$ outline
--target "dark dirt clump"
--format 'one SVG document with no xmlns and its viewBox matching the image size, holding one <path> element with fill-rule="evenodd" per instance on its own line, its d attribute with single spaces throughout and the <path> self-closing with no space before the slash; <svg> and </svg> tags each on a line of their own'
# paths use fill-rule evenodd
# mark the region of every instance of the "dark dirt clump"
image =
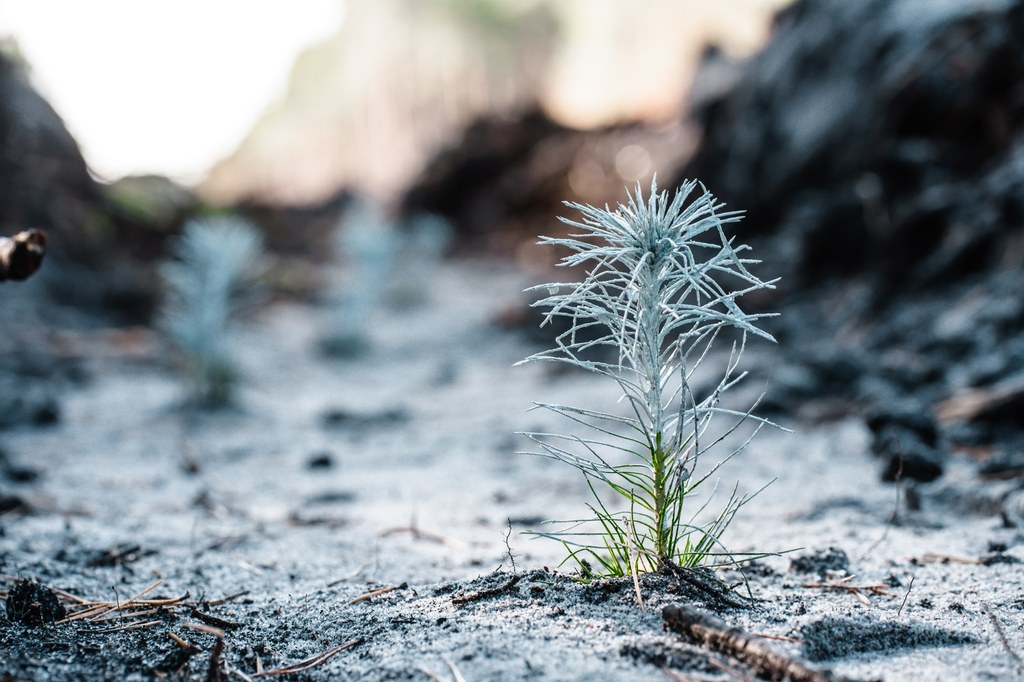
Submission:
<svg viewBox="0 0 1024 682">
<path fill-rule="evenodd" d="M 66 613 L 65 609 L 51 589 L 33 580 L 24 579 L 16 582 L 9 592 L 6 599 L 6 613 L 9 620 L 31 627 L 35 627 L 56 622 L 64 617 Z"/>
<path fill-rule="evenodd" d="M 834 547 L 793 558 L 790 567 L 793 572 L 806 574 L 813 573 L 823 577 L 829 572 L 849 572 L 849 560 L 844 550 Z"/>
</svg>

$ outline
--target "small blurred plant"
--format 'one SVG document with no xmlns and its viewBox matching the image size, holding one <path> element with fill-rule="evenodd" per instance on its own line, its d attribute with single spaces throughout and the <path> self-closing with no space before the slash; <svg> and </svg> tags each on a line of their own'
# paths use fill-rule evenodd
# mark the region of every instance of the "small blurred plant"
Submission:
<svg viewBox="0 0 1024 682">
<path fill-rule="evenodd" d="M 199 404 L 212 407 L 224 405 L 232 400 L 237 373 L 226 344 L 226 332 L 230 320 L 239 309 L 253 301 L 252 284 L 257 275 L 257 265 L 262 252 L 262 239 L 257 230 L 240 218 L 224 216 L 190 220 L 172 250 L 174 259 L 164 263 L 160 269 L 167 290 L 161 325 L 186 355 L 194 397 Z"/>
<path fill-rule="evenodd" d="M 404 221 L 402 228 L 403 242 L 401 246 L 396 271 L 388 294 L 390 300 L 396 307 L 407 308 L 422 304 L 427 300 L 431 282 L 453 237 L 453 229 L 449 221 L 438 215 L 427 213 L 420 213 L 411 216 Z"/>
<path fill-rule="evenodd" d="M 333 295 L 336 309 L 328 330 L 321 342 L 321 347 L 327 354 L 343 357 L 356 355 L 364 350 L 367 344 L 369 319 L 372 312 L 379 304 L 389 285 L 399 244 L 396 228 L 377 206 L 361 199 L 348 210 L 336 229 L 333 237 L 335 257 L 345 262 L 348 273 L 343 284 Z"/>
<path fill-rule="evenodd" d="M 692 509 L 694 492 L 727 460 L 742 451 L 766 421 L 750 413 L 720 407 L 720 396 L 745 376 L 736 372 L 748 333 L 775 341 L 757 325 L 767 314 L 747 314 L 740 309 L 736 299 L 755 290 L 773 288 L 776 280 L 765 282 L 750 273 L 747 266 L 759 262 L 740 256 L 750 248 L 727 237 L 722 226 L 740 220 L 741 212 L 721 212 L 722 205 L 697 181 L 688 181 L 671 198 L 653 183 L 646 201 L 639 186 L 615 211 L 567 202 L 583 215 L 581 220 L 560 219 L 577 231 L 564 238 L 542 237 L 541 242 L 572 251 L 559 265 L 588 267 L 582 282 L 546 284 L 531 288 L 549 293 L 533 305 L 548 309 L 543 325 L 560 317 L 569 319 L 569 329 L 557 337 L 557 347 L 531 356 L 522 362 L 547 361 L 565 363 L 615 380 L 629 409 L 625 416 L 569 406 L 535 403 L 586 428 L 591 436 L 525 433 L 540 450 L 532 453 L 564 462 L 582 471 L 592 494 L 591 519 L 562 522 L 565 530 L 535 534 L 561 540 L 586 577 L 594 561 L 607 576 L 634 575 L 667 567 L 733 564 L 740 558 L 724 549 L 721 534 L 751 495 L 739 495 L 735 487 L 724 507 L 711 521 L 697 525 L 711 498 Z M 727 329 L 739 330 L 720 380 L 707 396 L 695 396 L 692 379 L 721 332 Z M 754 432 L 705 473 L 697 474 L 700 458 L 750 421 Z M 732 424 L 713 436 L 707 433 L 713 416 L 729 417 Z M 609 490 L 624 502 L 622 508 L 611 508 L 602 498 Z M 594 352 L 612 348 L 616 360 Z"/>
</svg>

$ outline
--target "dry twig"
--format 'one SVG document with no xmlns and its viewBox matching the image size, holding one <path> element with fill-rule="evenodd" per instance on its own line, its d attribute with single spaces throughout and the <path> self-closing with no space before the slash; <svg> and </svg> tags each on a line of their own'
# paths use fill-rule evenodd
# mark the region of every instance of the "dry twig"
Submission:
<svg viewBox="0 0 1024 682">
<path fill-rule="evenodd" d="M 983 609 L 989 617 L 1004 648 L 1010 656 L 1016 663 L 1018 667 L 1024 666 L 1024 659 L 1011 646 L 1008 638 L 1001 622 L 991 609 L 987 603 L 983 605 Z"/>
<path fill-rule="evenodd" d="M 915 557 L 911 559 L 911 563 L 952 563 L 969 565 L 982 564 L 982 560 L 974 558 L 956 556 L 933 553 L 928 553 L 919 557 Z"/>
<path fill-rule="evenodd" d="M 393 535 L 407 533 L 417 540 L 424 540 L 444 545 L 457 546 L 463 544 L 457 540 L 423 530 L 414 524 L 406 527 L 397 527 L 388 529 L 381 532 L 379 537 L 387 537 Z"/>
<path fill-rule="evenodd" d="M 314 668 L 325 663 L 341 652 L 359 645 L 364 642 L 364 638 L 359 638 L 330 648 L 301 661 L 291 664 L 268 670 L 256 673 L 250 676 L 251 678 L 285 675 L 301 672 Z"/>
<path fill-rule="evenodd" d="M 901 616 L 902 612 L 906 605 L 910 595 L 916 576 L 911 576 L 911 578 L 906 594 L 905 594 L 897 613 L 897 618 Z"/>
<path fill-rule="evenodd" d="M 375 589 L 361 595 L 347 602 L 347 605 L 351 605 L 372 599 L 372 598 L 386 594 L 395 591 L 408 588 L 408 582 L 404 582 L 399 585 Z"/>
<path fill-rule="evenodd" d="M 197 607 L 192 607 L 191 612 L 191 616 L 206 624 L 217 628 L 228 629 L 242 626 L 243 623 L 222 618 L 199 611 Z"/>
<path fill-rule="evenodd" d="M 874 584 L 852 584 L 851 582 L 856 576 L 850 575 L 839 579 L 816 583 L 805 583 L 800 586 L 807 588 L 828 589 L 833 590 L 846 591 L 854 596 L 865 605 L 869 605 L 872 603 L 865 593 L 875 596 L 895 596 L 889 591 L 890 586 L 884 583 Z"/>
<path fill-rule="evenodd" d="M 207 671 L 206 682 L 224 682 L 227 674 L 226 669 L 226 664 L 222 658 L 225 644 L 223 631 L 217 628 L 207 625 L 199 623 L 188 623 L 184 626 L 192 629 L 212 635 L 216 638 L 215 643 L 210 655 L 210 659 Z"/>
<path fill-rule="evenodd" d="M 72 604 L 69 610 L 69 614 L 57 623 L 65 623 L 79 620 L 91 623 L 119 619 L 126 620 L 137 619 L 157 612 L 162 607 L 185 605 L 188 594 L 175 598 L 146 599 L 142 598 L 162 584 L 162 580 L 158 580 L 126 601 L 90 601 L 58 589 L 52 589 L 63 600 Z"/>
<path fill-rule="evenodd" d="M 445 662 L 448 666 L 453 676 L 454 682 L 466 682 L 465 678 L 461 672 L 455 664 L 449 659 L 445 659 Z"/>
<path fill-rule="evenodd" d="M 752 636 L 737 628 L 730 627 L 720 619 L 684 605 L 670 605 L 663 608 L 662 615 L 667 628 L 682 635 L 692 642 L 749 666 L 758 677 L 773 680 L 789 680 L 793 682 L 839 682 L 843 680 L 830 672 L 814 670 L 797 660 L 771 650 Z"/>
<path fill-rule="evenodd" d="M 244 624 L 200 611 L 200 606 L 206 607 L 220 605 L 243 596 L 245 592 L 214 600 L 198 602 L 189 599 L 189 593 L 173 598 L 160 597 L 148 599 L 144 598 L 162 584 L 163 580 L 157 580 L 127 600 L 94 600 L 86 599 L 57 588 L 50 588 L 64 604 L 68 614 L 56 624 L 79 623 L 94 627 L 82 631 L 91 634 L 104 634 L 157 626 L 166 621 L 158 619 L 161 613 L 168 610 L 184 610 L 192 617 L 217 630 L 238 627 Z M 0 581 L 17 580 L 14 576 L 0 575 Z M 185 645 L 173 633 L 172 638 L 181 645 Z"/>
<path fill-rule="evenodd" d="M 452 598 L 452 603 L 458 606 L 494 596 L 500 595 L 505 592 L 509 591 L 517 585 L 521 578 L 519 575 L 514 575 L 505 583 L 496 587 L 483 589 L 472 593 L 456 596 Z"/>
</svg>

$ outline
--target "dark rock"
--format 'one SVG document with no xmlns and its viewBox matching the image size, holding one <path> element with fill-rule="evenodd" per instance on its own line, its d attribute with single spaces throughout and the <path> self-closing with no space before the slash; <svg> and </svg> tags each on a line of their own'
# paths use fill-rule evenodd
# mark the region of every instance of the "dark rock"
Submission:
<svg viewBox="0 0 1024 682">
<path fill-rule="evenodd" d="M 33 580 L 23 579 L 16 582 L 8 593 L 6 601 L 6 613 L 9 620 L 31 627 L 35 627 L 55 622 L 65 617 L 66 611 L 53 591 L 47 587 Z"/>
</svg>

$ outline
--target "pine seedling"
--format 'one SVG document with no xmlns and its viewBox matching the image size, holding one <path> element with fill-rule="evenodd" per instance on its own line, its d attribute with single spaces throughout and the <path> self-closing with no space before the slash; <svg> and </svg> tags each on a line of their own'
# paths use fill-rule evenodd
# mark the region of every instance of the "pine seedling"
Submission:
<svg viewBox="0 0 1024 682">
<path fill-rule="evenodd" d="M 741 507 L 752 497 L 734 488 L 723 509 L 709 521 L 702 521 L 711 498 L 701 499 L 697 492 L 725 461 L 741 452 L 767 420 L 720 405 L 721 396 L 746 375 L 737 369 L 748 334 L 774 341 L 759 325 L 768 313 L 748 314 L 736 302 L 751 291 L 773 288 L 776 280 L 762 281 L 747 269 L 758 261 L 743 256 L 750 248 L 727 236 L 724 227 L 741 219 L 740 211 L 722 212 L 723 206 L 697 181 L 687 181 L 671 197 L 653 182 L 646 200 L 638 186 L 615 211 L 573 203 L 565 204 L 582 215 L 578 220 L 560 219 L 575 230 L 564 238 L 541 237 L 541 242 L 571 251 L 558 265 L 583 268 L 587 276 L 580 282 L 545 284 L 529 289 L 548 293 L 533 305 L 548 309 L 542 326 L 564 317 L 569 328 L 557 337 L 555 348 L 532 355 L 522 362 L 560 362 L 598 374 L 618 383 L 624 415 L 556 404 L 535 404 L 575 423 L 584 435 L 526 433 L 538 450 L 530 453 L 566 463 L 581 471 L 592 494 L 591 518 L 559 523 L 561 530 L 535 533 L 562 541 L 585 577 L 593 566 L 604 575 L 623 576 L 671 568 L 734 564 L 742 558 L 726 550 L 720 537 Z M 710 356 L 711 347 L 721 335 L 734 338 L 719 381 L 702 396 L 695 393 L 694 373 Z M 725 457 L 705 471 L 698 467 L 708 451 L 726 447 Z M 727 423 L 709 432 L 714 417 Z"/>
<path fill-rule="evenodd" d="M 194 398 L 200 404 L 211 407 L 221 406 L 231 402 L 237 373 L 226 343 L 226 334 L 229 322 L 242 306 L 251 302 L 251 285 L 257 274 L 256 267 L 262 251 L 262 240 L 257 230 L 241 219 L 232 216 L 190 220 L 171 251 L 175 259 L 163 264 L 161 271 L 166 289 L 162 326 L 186 356 Z"/>
<path fill-rule="evenodd" d="M 336 228 L 333 237 L 333 245 L 336 258 L 345 262 L 348 272 L 343 287 L 336 289 L 332 295 L 335 309 L 328 330 L 320 344 L 323 351 L 329 355 L 340 357 L 356 356 L 368 346 L 369 326 L 373 311 L 378 307 L 389 285 L 399 244 L 396 227 L 377 206 L 366 200 L 359 200 L 347 212 Z"/>
</svg>

